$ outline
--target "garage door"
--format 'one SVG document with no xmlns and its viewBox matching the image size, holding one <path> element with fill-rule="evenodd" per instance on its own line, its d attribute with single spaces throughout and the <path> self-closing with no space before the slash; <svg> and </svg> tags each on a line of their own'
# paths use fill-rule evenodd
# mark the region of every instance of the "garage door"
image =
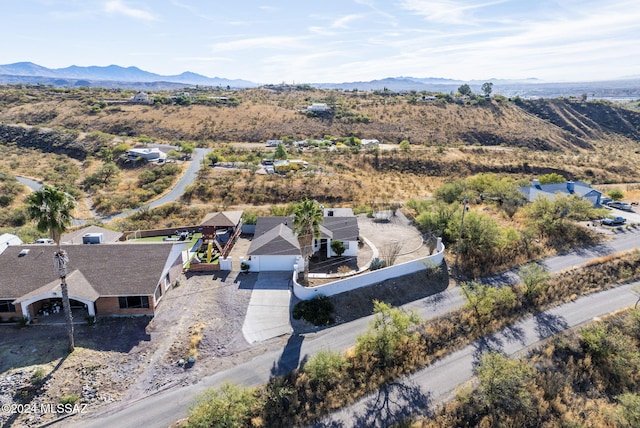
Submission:
<svg viewBox="0 0 640 428">
<path fill-rule="evenodd" d="M 296 256 L 261 256 L 257 257 L 252 257 L 252 262 L 258 257 L 259 271 L 293 271 L 293 266 L 296 261 Z"/>
</svg>

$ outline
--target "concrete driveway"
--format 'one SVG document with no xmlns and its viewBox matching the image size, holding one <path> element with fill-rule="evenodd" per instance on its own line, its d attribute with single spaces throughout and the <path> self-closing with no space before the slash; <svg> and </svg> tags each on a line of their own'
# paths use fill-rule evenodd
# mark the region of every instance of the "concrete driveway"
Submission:
<svg viewBox="0 0 640 428">
<path fill-rule="evenodd" d="M 276 271 L 272 272 L 260 272 L 253 289 L 242 329 L 243 335 L 249 344 L 292 333 L 290 321 L 290 307 L 291 295 L 289 287 L 289 282 L 292 276 L 291 272 Z"/>
</svg>

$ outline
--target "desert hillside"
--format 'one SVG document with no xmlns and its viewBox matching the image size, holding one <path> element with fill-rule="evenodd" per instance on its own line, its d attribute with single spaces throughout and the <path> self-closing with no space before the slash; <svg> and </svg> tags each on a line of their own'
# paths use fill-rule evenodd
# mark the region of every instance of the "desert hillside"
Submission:
<svg viewBox="0 0 640 428">
<path fill-rule="evenodd" d="M 407 140 L 411 146 L 393 151 L 340 153 L 330 157 L 315 150 L 296 153 L 333 173 L 349 173 L 369 181 L 385 179 L 378 175 L 390 172 L 445 179 L 483 172 L 507 173 L 525 179 L 536 174 L 557 172 L 568 178 L 586 180 L 595 184 L 640 181 L 640 112 L 613 103 L 572 99 L 549 99 L 527 100 L 497 96 L 489 100 L 482 96 L 460 97 L 442 94 L 316 90 L 308 87 L 265 88 L 231 91 L 192 88 L 188 94 L 163 92 L 148 94 L 155 104 L 145 105 L 127 103 L 135 91 L 87 88 L 64 89 L 39 86 L 6 86 L 0 88 L 0 143 L 65 155 L 82 161 L 117 140 L 135 143 L 141 139 L 165 143 L 183 142 L 202 147 L 242 147 L 244 143 L 263 143 L 268 139 L 303 140 L 327 136 L 375 139 L 393 145 Z M 305 108 L 315 102 L 326 103 L 334 108 L 330 114 L 310 115 Z M 265 147 L 247 144 L 255 160 L 267 151 Z M 409 189 L 398 192 L 405 197 Z"/>
<path fill-rule="evenodd" d="M 527 147 L 533 150 L 548 150 L 593 149 L 594 142 L 609 140 L 613 136 L 636 141 L 640 138 L 640 113 L 608 103 L 560 99 L 531 101 L 517 99 L 513 102 L 499 96 L 488 102 L 481 98 L 456 102 L 448 95 L 424 102 L 418 94 L 402 94 L 380 91 L 374 93 L 307 90 L 277 91 L 263 88 L 214 94 L 239 100 L 233 107 L 199 104 L 208 96 L 189 93 L 193 101 L 187 105 L 155 105 L 109 104 L 108 100 L 125 100 L 132 96 L 132 91 L 111 92 L 86 88 L 66 91 L 40 88 L 24 89 L 6 86 L 0 90 L 0 122 L 7 124 L 24 124 L 130 136 L 146 135 L 154 139 L 223 142 L 256 142 L 288 136 L 294 139 L 319 138 L 325 135 L 347 136 L 352 135 L 393 143 L 406 140 L 419 145 L 503 145 L 511 147 Z M 313 102 L 325 102 L 334 106 L 334 114 L 323 117 L 309 117 L 300 111 Z M 165 100 L 170 94 L 151 94 Z"/>
</svg>

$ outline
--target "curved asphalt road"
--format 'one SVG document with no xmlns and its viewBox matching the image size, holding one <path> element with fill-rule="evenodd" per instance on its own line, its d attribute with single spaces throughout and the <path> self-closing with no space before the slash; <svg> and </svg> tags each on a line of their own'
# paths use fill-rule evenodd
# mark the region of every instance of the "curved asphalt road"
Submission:
<svg viewBox="0 0 640 428">
<path fill-rule="evenodd" d="M 177 201 L 185 191 L 186 187 L 195 180 L 203 160 L 207 154 L 212 149 L 196 148 L 193 154 L 189 165 L 186 171 L 171 190 L 161 197 L 147 204 L 149 208 L 154 208 L 168 203 Z M 32 190 L 37 192 L 44 183 L 24 177 L 17 176 L 15 180 L 27 186 Z M 124 212 L 103 217 L 100 217 L 94 213 L 95 216 L 105 222 L 118 218 L 124 218 L 138 211 L 140 209 L 133 209 Z M 151 145 L 155 147 L 171 149 L 178 149 L 174 146 L 164 145 Z"/>
<path fill-rule="evenodd" d="M 16 177 L 16 181 L 20 182 L 20 183 L 25 185 L 32 190 L 35 191 L 39 190 L 43 185 L 43 183 L 42 182 L 33 180 L 25 177 L 17 176 Z"/>
<path fill-rule="evenodd" d="M 512 355 L 538 343 L 544 339 L 612 312 L 634 305 L 637 297 L 630 289 L 640 282 L 626 284 L 611 290 L 590 295 L 533 316 L 506 328 L 498 333 L 481 339 L 466 347 L 445 357 L 428 367 L 393 383 L 368 396 L 351 406 L 335 413 L 312 427 L 386 427 L 399 422 L 411 415 L 419 414 L 427 416 L 434 410 L 434 405 L 451 397 L 456 387 L 472 379 L 475 368 L 482 354 L 491 351 Z"/>
<path fill-rule="evenodd" d="M 480 353 L 490 349 L 512 354 L 551 335 L 556 334 L 597 317 L 634 304 L 638 297 L 631 291 L 632 283 L 614 289 L 588 296 L 550 310 L 508 328 L 498 334 L 488 337 L 444 358 L 438 362 L 332 415 L 318 426 L 346 427 L 353 426 L 374 426 L 380 420 L 379 426 L 385 426 L 392 421 L 429 406 L 437 400 L 444 399 L 459 385 L 472 377 L 474 364 Z M 197 396 L 208 388 L 220 386 L 226 381 L 245 386 L 256 386 L 266 383 L 271 376 L 287 373 L 297 367 L 302 359 L 321 350 L 343 351 L 354 345 L 357 336 L 364 332 L 374 317 L 370 316 L 310 334 L 291 336 L 283 351 L 265 353 L 248 362 L 204 378 L 198 383 L 185 387 L 161 391 L 134 402 L 113 404 L 95 413 L 61 421 L 57 425 L 85 427 L 167 427 L 177 420 L 186 417 L 189 409 L 196 401 Z M 553 273 L 583 264 L 593 258 L 638 247 L 638 234 L 629 233 L 618 237 L 611 242 L 588 249 L 573 251 L 564 255 L 548 259 L 543 262 Z M 464 298 L 456 288 L 402 306 L 416 309 L 423 319 L 429 319 L 458 308 L 464 304 Z M 489 282 L 513 283 L 512 275 L 502 275 Z"/>
<path fill-rule="evenodd" d="M 202 161 L 211 149 L 196 148 L 191 158 L 190 165 L 174 187 L 168 192 L 168 193 L 146 205 L 150 208 L 154 208 L 168 203 L 177 201 L 181 196 L 188 185 L 194 181 L 200 168 Z M 102 221 L 107 222 L 117 218 L 124 218 L 140 210 L 138 209 L 133 209 L 117 214 L 101 217 Z M 177 149 L 173 146 L 161 145 L 152 145 L 155 147 L 162 147 L 170 149 Z"/>
</svg>

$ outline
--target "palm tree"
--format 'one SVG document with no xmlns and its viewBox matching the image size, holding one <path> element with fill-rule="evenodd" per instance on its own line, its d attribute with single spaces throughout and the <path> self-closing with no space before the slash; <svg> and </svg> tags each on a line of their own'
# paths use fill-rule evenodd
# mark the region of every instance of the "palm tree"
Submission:
<svg viewBox="0 0 640 428">
<path fill-rule="evenodd" d="M 74 198 L 69 194 L 51 186 L 45 185 L 40 189 L 27 197 L 27 211 L 30 218 L 37 221 L 37 229 L 41 232 L 47 232 L 56 244 L 56 251 L 54 255 L 54 265 L 61 280 L 61 289 L 67 329 L 69 340 L 69 353 L 74 351 L 73 323 L 66 279 L 66 270 L 69 259 L 67 254 L 60 246 L 61 236 L 71 224 L 71 213 L 76 205 Z"/>
<path fill-rule="evenodd" d="M 313 245 L 313 240 L 320 238 L 320 225 L 323 220 L 323 211 L 320 205 L 314 200 L 305 199 L 296 205 L 294 212 L 293 226 L 294 225 L 293 231 L 297 235 L 301 250 L 301 254 L 305 261 L 304 270 L 304 277 L 308 282 L 309 266 L 309 258 L 314 254 Z"/>
</svg>

